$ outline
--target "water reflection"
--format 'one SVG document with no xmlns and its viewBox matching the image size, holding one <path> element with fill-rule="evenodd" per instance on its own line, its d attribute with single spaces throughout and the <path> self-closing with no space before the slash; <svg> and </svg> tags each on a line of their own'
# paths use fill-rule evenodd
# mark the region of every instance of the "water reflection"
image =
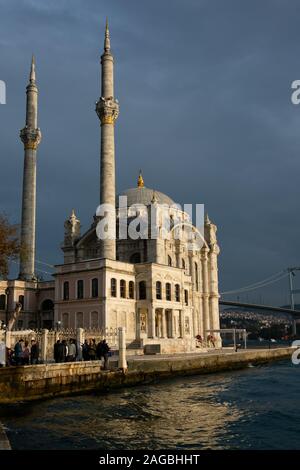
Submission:
<svg viewBox="0 0 300 470">
<path fill-rule="evenodd" d="M 15 407 L 11 406 L 0 407 L 0 416 L 7 428 L 13 448 L 18 449 L 194 449 L 295 449 L 299 449 L 300 413 L 299 393 L 300 383 L 300 367 L 292 366 L 290 360 L 261 367 L 255 367 L 240 371 L 204 376 L 185 377 L 99 395 L 88 395 L 64 398 Z"/>
<path fill-rule="evenodd" d="M 21 438 L 29 432 L 31 436 L 30 448 L 117 448 L 146 448 L 150 449 L 167 448 L 186 448 L 190 449 L 209 448 L 224 448 L 224 434 L 229 434 L 229 425 L 242 419 L 244 413 L 236 404 L 221 400 L 221 394 L 230 388 L 234 375 L 227 374 L 219 376 L 183 378 L 158 384 L 138 387 L 103 395 L 87 395 L 74 398 L 63 398 L 46 402 L 18 407 L 12 407 L 3 419 L 7 424 L 12 442 L 15 448 L 28 448 L 28 443 Z M 8 414 L 14 414 L 14 419 L 9 418 Z"/>
</svg>

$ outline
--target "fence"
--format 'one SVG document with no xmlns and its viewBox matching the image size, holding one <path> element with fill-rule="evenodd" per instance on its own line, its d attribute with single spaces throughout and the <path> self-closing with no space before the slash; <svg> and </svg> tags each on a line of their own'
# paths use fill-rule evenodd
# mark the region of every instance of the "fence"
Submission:
<svg viewBox="0 0 300 470">
<path fill-rule="evenodd" d="M 64 340 L 68 343 L 70 340 L 74 340 L 77 346 L 77 355 L 80 360 L 82 358 L 81 347 L 85 340 L 89 341 L 95 340 L 96 344 L 105 339 L 112 350 L 118 349 L 118 328 L 94 329 L 86 329 L 79 328 L 77 329 L 70 329 L 48 330 L 44 329 L 40 330 L 25 330 L 6 332 L 6 345 L 10 348 L 14 348 L 15 344 L 21 339 L 30 344 L 33 339 L 38 343 L 40 352 L 40 359 L 43 363 L 54 362 L 54 345 L 59 340 Z"/>
</svg>

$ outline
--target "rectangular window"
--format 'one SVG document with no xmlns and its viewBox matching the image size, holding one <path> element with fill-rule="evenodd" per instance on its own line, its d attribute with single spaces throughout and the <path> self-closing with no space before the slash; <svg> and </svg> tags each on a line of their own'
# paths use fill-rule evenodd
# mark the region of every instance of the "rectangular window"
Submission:
<svg viewBox="0 0 300 470">
<path fill-rule="evenodd" d="M 65 281 L 67 282 L 64 282 L 63 287 L 63 300 L 69 300 L 69 282 Z"/>
<path fill-rule="evenodd" d="M 117 297 L 117 283 L 115 278 L 112 278 L 111 281 L 111 296 L 113 297 Z"/>
<path fill-rule="evenodd" d="M 93 298 L 97 298 L 98 296 L 98 280 L 99 279 L 96 278 L 92 279 L 92 296 Z"/>
<path fill-rule="evenodd" d="M 161 283 L 162 282 L 158 281 L 156 283 L 156 299 L 161 300 L 162 298 L 162 288 Z"/>
<path fill-rule="evenodd" d="M 84 295 L 84 285 L 83 280 L 78 280 L 77 283 L 77 299 L 83 299 Z"/>
<path fill-rule="evenodd" d="M 131 281 L 129 283 L 129 297 L 130 299 L 134 299 L 134 283 L 135 282 Z"/>
<path fill-rule="evenodd" d="M 120 297 L 122 298 L 126 298 L 126 282 L 125 280 L 121 280 L 120 283 Z"/>
<path fill-rule="evenodd" d="M 171 285 L 172 284 L 168 283 L 166 285 L 166 299 L 167 301 L 171 301 Z"/>
<path fill-rule="evenodd" d="M 188 290 L 183 291 L 185 292 L 185 305 L 188 305 Z"/>
<path fill-rule="evenodd" d="M 175 296 L 176 302 L 180 302 L 180 286 L 181 285 L 177 284 L 175 286 Z"/>
</svg>

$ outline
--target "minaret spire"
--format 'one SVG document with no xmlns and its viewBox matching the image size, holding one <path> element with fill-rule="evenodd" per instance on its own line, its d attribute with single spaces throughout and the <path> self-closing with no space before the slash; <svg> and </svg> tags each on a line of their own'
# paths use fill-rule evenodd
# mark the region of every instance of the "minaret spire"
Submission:
<svg viewBox="0 0 300 470">
<path fill-rule="evenodd" d="M 29 83 L 26 89 L 27 98 L 26 109 L 26 125 L 20 132 L 20 138 L 24 145 L 24 160 L 23 183 L 22 208 L 21 235 L 21 241 L 22 253 L 20 259 L 20 269 L 19 278 L 29 281 L 35 279 L 35 241 L 36 219 L 36 161 L 37 149 L 41 139 L 41 134 L 40 130 L 37 126 L 38 108 L 38 89 L 36 84 L 35 61 L 33 55 L 30 70 Z"/>
<path fill-rule="evenodd" d="M 100 120 L 101 126 L 101 148 L 100 171 L 100 205 L 109 205 L 110 209 L 104 210 L 110 218 L 110 225 L 114 228 L 116 223 L 115 204 L 116 191 L 115 182 L 115 150 L 114 125 L 119 113 L 119 107 L 118 102 L 114 97 L 114 60 L 110 50 L 110 38 L 108 26 L 108 22 L 106 22 L 104 45 L 104 51 L 101 57 L 102 78 L 101 89 L 101 96 L 96 104 L 96 112 Z M 116 260 L 116 241 L 115 237 L 104 238 L 101 243 L 101 257 Z"/>
<path fill-rule="evenodd" d="M 32 57 L 31 65 L 30 76 L 30 83 L 35 83 L 36 79 L 35 66 L 35 58 L 33 54 Z"/>
<path fill-rule="evenodd" d="M 108 22 L 108 18 L 106 18 L 105 38 L 104 41 L 104 50 L 106 53 L 110 53 L 110 36 Z"/>
</svg>

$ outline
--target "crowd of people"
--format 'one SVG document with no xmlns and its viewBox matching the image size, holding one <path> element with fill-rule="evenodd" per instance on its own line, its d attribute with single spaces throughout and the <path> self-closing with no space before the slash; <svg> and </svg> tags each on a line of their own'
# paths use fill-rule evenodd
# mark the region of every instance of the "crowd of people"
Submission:
<svg viewBox="0 0 300 470">
<path fill-rule="evenodd" d="M 14 348 L 6 348 L 6 362 L 8 366 L 33 365 L 39 363 L 39 359 L 40 353 L 39 346 L 36 340 L 32 339 L 30 343 L 21 339 L 15 344 Z M 108 370 L 108 361 L 110 348 L 105 339 L 96 344 L 95 338 L 90 340 L 85 340 L 81 346 L 82 350 L 82 360 L 87 361 L 100 360 L 104 359 L 104 369 Z M 79 359 L 77 344 L 75 339 L 70 339 L 68 340 L 57 340 L 54 345 L 53 356 L 56 363 L 74 362 Z"/>
<path fill-rule="evenodd" d="M 104 359 L 104 370 L 107 370 L 108 366 L 108 361 L 110 349 L 105 339 L 104 339 L 97 344 L 95 339 L 93 339 L 89 341 L 85 340 L 83 345 L 82 346 L 82 356 L 84 361 L 96 360 L 100 360 Z"/>
<path fill-rule="evenodd" d="M 31 365 L 38 364 L 39 356 L 39 347 L 37 342 L 33 338 L 30 343 L 21 339 L 16 343 L 14 348 L 7 348 L 6 352 L 7 354 L 7 364 L 10 366 L 26 365 L 33 364 Z"/>
</svg>

